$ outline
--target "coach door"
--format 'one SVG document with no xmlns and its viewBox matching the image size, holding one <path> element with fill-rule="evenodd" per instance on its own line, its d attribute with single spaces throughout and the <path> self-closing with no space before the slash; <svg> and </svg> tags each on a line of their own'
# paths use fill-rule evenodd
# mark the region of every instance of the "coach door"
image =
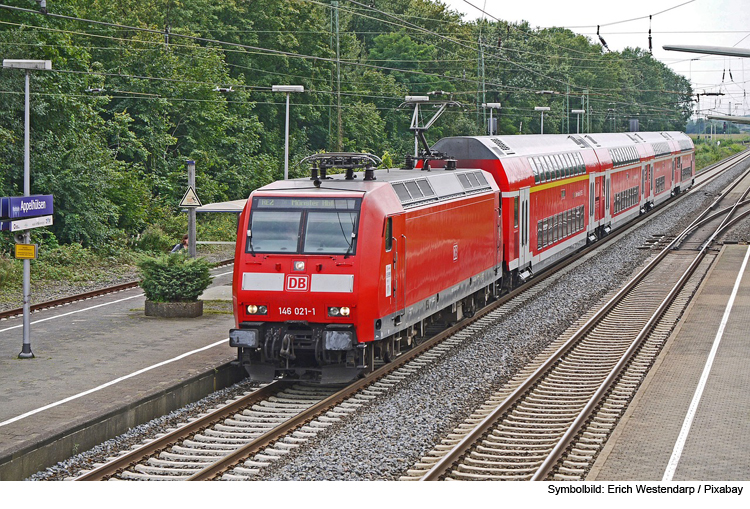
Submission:
<svg viewBox="0 0 750 509">
<path fill-rule="evenodd" d="M 405 307 L 405 288 L 407 244 L 407 239 L 405 233 L 405 217 L 403 213 L 392 216 L 393 222 L 392 240 L 393 246 L 393 259 L 391 275 L 392 279 L 394 302 L 396 312 L 402 315 Z M 399 325 L 400 319 L 397 318 L 395 324 Z"/>
<path fill-rule="evenodd" d="M 596 177 L 595 182 L 595 220 L 597 223 L 603 219 L 605 214 L 605 204 L 606 200 L 603 194 L 604 190 L 604 182 L 605 178 L 602 176 L 600 177 Z"/>
<path fill-rule="evenodd" d="M 530 188 L 527 187 L 519 191 L 519 206 L 518 210 L 519 228 L 519 234 L 518 238 L 519 248 L 519 268 L 525 267 L 531 260 L 529 245 L 529 208 Z"/>
</svg>

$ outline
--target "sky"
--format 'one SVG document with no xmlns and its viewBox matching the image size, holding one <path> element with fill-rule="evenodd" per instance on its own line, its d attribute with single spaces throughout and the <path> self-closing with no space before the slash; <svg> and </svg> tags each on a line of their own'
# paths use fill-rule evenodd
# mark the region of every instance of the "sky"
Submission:
<svg viewBox="0 0 750 509">
<path fill-rule="evenodd" d="M 488 19 L 494 18 L 513 22 L 528 21 L 532 27 L 564 27 L 595 40 L 597 27 L 611 50 L 618 51 L 628 47 L 648 48 L 649 22 L 652 32 L 654 57 L 690 80 L 696 93 L 724 92 L 722 97 L 701 97 L 701 112 L 729 113 L 739 115 L 750 115 L 750 96 L 745 97 L 745 91 L 750 83 L 750 59 L 734 58 L 663 50 L 662 45 L 694 45 L 723 46 L 750 49 L 750 0 L 630 0 L 626 2 L 601 0 L 574 0 L 570 2 L 557 0 L 439 0 L 453 10 L 462 13 L 465 20 L 474 20 L 483 17 L 482 9 L 489 14 Z"/>
</svg>

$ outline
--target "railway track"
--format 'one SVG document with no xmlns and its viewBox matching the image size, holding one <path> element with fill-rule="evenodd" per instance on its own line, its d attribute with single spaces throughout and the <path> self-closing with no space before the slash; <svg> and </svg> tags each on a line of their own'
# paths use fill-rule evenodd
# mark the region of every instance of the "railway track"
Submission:
<svg viewBox="0 0 750 509">
<path fill-rule="evenodd" d="M 37 304 L 33 304 L 30 308 L 32 313 L 38 311 L 52 308 L 100 296 L 118 292 L 137 287 L 139 286 L 139 281 L 132 281 L 82 293 L 51 300 Z M 23 308 L 15 308 L 4 311 L 0 311 L 0 320 L 5 319 L 12 318 L 23 314 Z M 219 261 L 216 266 L 220 267 L 232 264 L 234 259 Z"/>
<path fill-rule="evenodd" d="M 184 479 L 197 480 L 223 478 L 228 479 L 251 478 L 264 468 L 331 425 L 342 420 L 350 413 L 376 399 L 416 371 L 454 346 L 461 343 L 464 338 L 497 319 L 497 313 L 508 312 L 509 307 L 501 307 L 513 298 L 517 298 L 521 291 L 517 291 L 478 314 L 473 319 L 443 333 L 398 359 L 398 363 L 387 366 L 347 389 L 316 402 L 309 400 L 304 404 L 288 401 L 288 405 L 299 405 L 300 412 L 290 419 L 291 411 L 284 416 L 279 413 L 276 427 L 251 430 L 236 429 L 233 422 L 216 424 L 217 421 L 226 420 L 228 415 L 213 417 L 214 423 L 196 423 L 200 430 L 200 439 L 191 438 L 190 432 L 175 430 L 174 434 L 183 434 L 181 438 L 148 444 L 142 452 L 132 451 L 108 466 L 101 467 L 77 479 L 88 480 L 116 477 L 122 479 Z M 540 273 L 534 281 L 535 287 L 526 287 L 522 292 L 530 296 L 544 288 L 544 278 Z M 190 449 L 198 449 L 197 444 L 210 444 L 204 452 L 188 452 L 180 440 L 186 441 Z M 406 364 L 424 352 L 441 344 L 443 345 L 410 365 Z M 240 410 L 236 408 L 226 413 L 235 416 L 245 415 L 246 409 Z M 274 396 L 268 396 L 268 400 L 255 400 L 254 405 L 266 406 Z M 605 244 L 601 242 L 578 256 Z M 102 475 L 102 467 L 114 472 Z M 295 391 L 306 391 L 300 385 Z M 149 447 L 155 451 L 144 452 Z M 229 420 L 245 420 L 230 417 Z"/>
<path fill-rule="evenodd" d="M 746 172 L 697 219 L 656 257 L 624 288 L 611 297 L 602 308 L 573 327 L 533 364 L 497 393 L 401 479 L 408 480 L 582 480 L 653 362 L 715 256 L 708 251 L 713 240 L 734 221 L 747 215 L 747 211 L 740 214 L 739 209 L 747 206 L 746 191 L 731 205 L 722 209 L 720 218 L 709 212 L 721 205 L 740 182 L 746 181 L 750 172 Z M 687 238 L 700 237 L 703 232 L 697 257 L 691 249 L 672 253 Z"/>
</svg>

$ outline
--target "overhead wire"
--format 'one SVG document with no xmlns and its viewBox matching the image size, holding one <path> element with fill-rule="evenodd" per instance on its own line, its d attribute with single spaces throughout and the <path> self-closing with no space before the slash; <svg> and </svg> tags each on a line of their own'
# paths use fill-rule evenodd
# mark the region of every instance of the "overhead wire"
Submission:
<svg viewBox="0 0 750 509">
<path fill-rule="evenodd" d="M 253 46 L 235 43 L 229 43 L 212 39 L 181 34 L 172 33 L 169 34 L 178 37 L 183 37 L 197 41 L 221 44 L 227 44 L 234 47 L 242 48 L 243 50 L 252 49 L 264 54 L 274 54 L 331 62 L 334 60 L 329 58 L 298 54 L 291 52 L 284 52 L 267 48 L 261 48 Z M 452 80 L 459 80 L 467 82 L 477 82 L 477 80 L 470 80 L 463 78 L 432 73 L 427 73 L 405 69 L 380 66 L 372 66 L 356 62 L 346 62 L 352 65 L 358 65 L 383 70 L 412 73 Z M 120 28 L 130 30 L 137 30 L 155 34 L 164 35 L 163 31 L 134 27 L 72 17 L 52 14 L 51 16 L 60 18 L 93 23 L 113 28 Z M 564 84 L 573 85 L 561 80 L 557 80 L 537 71 L 527 68 L 507 59 L 502 59 L 513 65 L 519 66 L 524 70 L 535 74 L 545 78 L 551 79 Z M 489 85 L 500 89 L 526 91 L 531 92 L 520 88 L 505 86 L 499 84 L 490 82 Z M 10 8 L 26 12 L 30 12 L 36 14 L 36 11 L 8 6 L 0 5 L 0 7 Z M 440 36 L 425 29 L 421 30 L 425 32 Z M 76 33 L 70 31 L 60 30 L 62 32 Z M 84 34 L 81 35 L 97 36 L 94 34 Z M 38 27 L 36 28 L 47 29 L 47 27 Z M 132 43 L 132 38 L 126 40 Z M 150 41 L 138 41 L 141 42 L 146 42 L 150 43 Z M 600 90 L 609 91 L 606 88 Z M 253 87 L 246 86 L 248 89 Z M 610 90 L 620 90 L 618 89 L 609 89 Z M 223 51 L 232 51 L 226 49 Z"/>
</svg>

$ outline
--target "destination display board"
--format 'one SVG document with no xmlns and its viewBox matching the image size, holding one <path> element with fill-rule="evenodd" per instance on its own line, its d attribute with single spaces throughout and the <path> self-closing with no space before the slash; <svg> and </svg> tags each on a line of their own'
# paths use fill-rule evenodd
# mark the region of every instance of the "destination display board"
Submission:
<svg viewBox="0 0 750 509">
<path fill-rule="evenodd" d="M 266 197 L 256 197 L 253 204 L 254 208 L 291 209 L 318 209 L 341 210 L 358 210 L 360 199 L 354 198 L 288 198 Z"/>
</svg>

